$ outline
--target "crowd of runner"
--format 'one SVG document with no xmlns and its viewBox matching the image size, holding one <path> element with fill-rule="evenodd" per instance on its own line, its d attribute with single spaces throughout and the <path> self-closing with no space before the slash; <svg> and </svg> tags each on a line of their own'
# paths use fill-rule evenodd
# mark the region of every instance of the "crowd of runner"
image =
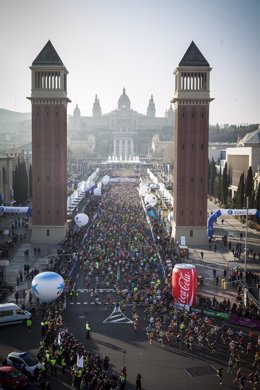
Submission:
<svg viewBox="0 0 260 390">
<path fill-rule="evenodd" d="M 117 302 L 124 313 L 131 304 L 131 313 L 135 331 L 139 331 L 139 322 L 146 321 L 145 330 L 149 344 L 159 343 L 163 348 L 167 345 L 184 350 L 188 353 L 207 353 L 211 355 L 220 354 L 222 359 L 226 364 L 228 374 L 234 376 L 233 381 L 243 390 L 246 378 L 251 389 L 257 388 L 260 360 L 260 339 L 252 330 L 245 335 L 242 331 L 237 334 L 227 325 L 221 327 L 196 312 L 187 313 L 175 307 L 171 294 L 171 275 L 167 271 L 165 261 L 169 253 L 168 239 L 160 221 L 147 216 L 145 208 L 140 201 L 137 183 L 107 185 L 101 197 L 90 196 L 85 212 L 90 217 L 90 223 L 82 229 L 75 228 L 70 230 L 65 239 L 61 242 L 57 257 L 51 259 L 50 270 L 57 272 L 65 278 L 72 276 L 74 267 L 80 266 L 85 275 L 85 287 L 95 291 L 101 287 L 111 288 L 115 291 L 114 296 L 108 297 L 103 303 Z M 85 345 L 79 343 L 64 323 L 62 313 L 65 306 L 65 298 L 63 295 L 58 301 L 43 307 L 41 324 L 42 332 L 38 356 L 43 366 L 41 371 L 36 373 L 40 390 L 50 387 L 47 374 L 57 375 L 57 365 L 64 375 L 71 375 L 73 388 L 80 390 L 107 390 L 115 388 L 125 389 L 127 378 L 126 366 L 117 375 L 113 371 L 109 358 L 91 354 Z M 239 313 L 240 303 L 236 308 L 227 300 L 218 303 L 216 299 L 213 303 L 213 308 L 224 311 L 233 310 Z M 140 390 L 141 374 L 137 375 L 136 389 Z M 218 374 L 222 385 L 223 367 L 219 367 Z"/>
</svg>

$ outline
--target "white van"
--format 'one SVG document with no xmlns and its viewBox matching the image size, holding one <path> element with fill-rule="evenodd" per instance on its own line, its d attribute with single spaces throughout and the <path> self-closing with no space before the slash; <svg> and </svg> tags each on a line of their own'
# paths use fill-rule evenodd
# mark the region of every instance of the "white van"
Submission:
<svg viewBox="0 0 260 390">
<path fill-rule="evenodd" d="M 31 318 L 32 314 L 26 310 L 22 310 L 19 306 L 13 303 L 3 303 L 5 304 L 0 304 L 0 326 L 13 324 L 25 322 L 27 319 Z"/>
</svg>

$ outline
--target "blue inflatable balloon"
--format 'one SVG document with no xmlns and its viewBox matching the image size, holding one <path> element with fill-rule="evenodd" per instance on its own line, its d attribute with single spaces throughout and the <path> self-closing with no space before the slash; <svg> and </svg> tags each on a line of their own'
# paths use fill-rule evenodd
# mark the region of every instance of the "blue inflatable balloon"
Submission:
<svg viewBox="0 0 260 390">
<path fill-rule="evenodd" d="M 41 301 L 46 303 L 51 302 L 58 298 L 62 293 L 65 285 L 64 280 L 58 273 L 52 272 L 42 272 L 37 275 L 33 278 L 31 288 L 34 295 Z"/>
</svg>

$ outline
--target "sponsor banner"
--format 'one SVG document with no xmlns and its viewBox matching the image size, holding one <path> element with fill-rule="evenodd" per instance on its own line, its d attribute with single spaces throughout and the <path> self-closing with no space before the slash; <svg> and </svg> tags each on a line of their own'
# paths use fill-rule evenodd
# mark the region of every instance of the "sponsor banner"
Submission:
<svg viewBox="0 0 260 390">
<path fill-rule="evenodd" d="M 247 209 L 221 209 L 221 215 L 228 215 L 233 216 L 240 215 L 238 216 L 245 215 L 246 217 L 247 213 L 249 215 L 255 215 L 257 211 L 256 209 Z"/>
<path fill-rule="evenodd" d="M 205 316 L 217 318 L 227 320 L 231 319 L 230 318 L 230 314 L 228 313 L 221 312 L 210 310 L 203 310 L 203 315 Z"/>
<path fill-rule="evenodd" d="M 0 212 L 5 213 L 11 213 L 22 214 L 26 214 L 31 215 L 32 211 L 33 210 L 29 207 L 16 207 L 0 206 Z"/>
<path fill-rule="evenodd" d="M 230 319 L 231 322 L 235 324 L 237 324 L 241 326 L 245 326 L 250 328 L 259 329 L 260 329 L 260 320 L 251 319 L 243 317 L 240 317 L 234 314 L 231 314 Z"/>
</svg>

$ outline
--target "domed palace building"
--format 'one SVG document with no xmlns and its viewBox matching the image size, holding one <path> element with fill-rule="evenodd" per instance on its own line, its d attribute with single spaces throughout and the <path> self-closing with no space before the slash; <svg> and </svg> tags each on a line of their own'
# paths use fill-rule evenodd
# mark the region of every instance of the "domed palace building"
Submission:
<svg viewBox="0 0 260 390">
<path fill-rule="evenodd" d="M 156 110 L 153 95 L 149 99 L 146 115 L 139 113 L 131 108 L 131 102 L 126 92 L 124 87 L 122 94 L 118 99 L 117 108 L 109 113 L 103 114 L 97 94 L 93 103 L 92 116 L 82 116 L 77 104 L 73 114 L 69 119 L 69 135 L 70 139 L 69 144 L 71 148 L 74 142 L 81 140 L 88 140 L 90 135 L 95 138 L 95 146 L 102 157 L 109 157 L 113 160 L 122 161 L 133 161 L 136 156 L 147 155 L 150 143 L 154 134 L 161 133 L 166 129 L 172 133 L 174 120 L 174 113 L 171 106 L 165 113 L 165 117 L 156 117 Z"/>
</svg>

